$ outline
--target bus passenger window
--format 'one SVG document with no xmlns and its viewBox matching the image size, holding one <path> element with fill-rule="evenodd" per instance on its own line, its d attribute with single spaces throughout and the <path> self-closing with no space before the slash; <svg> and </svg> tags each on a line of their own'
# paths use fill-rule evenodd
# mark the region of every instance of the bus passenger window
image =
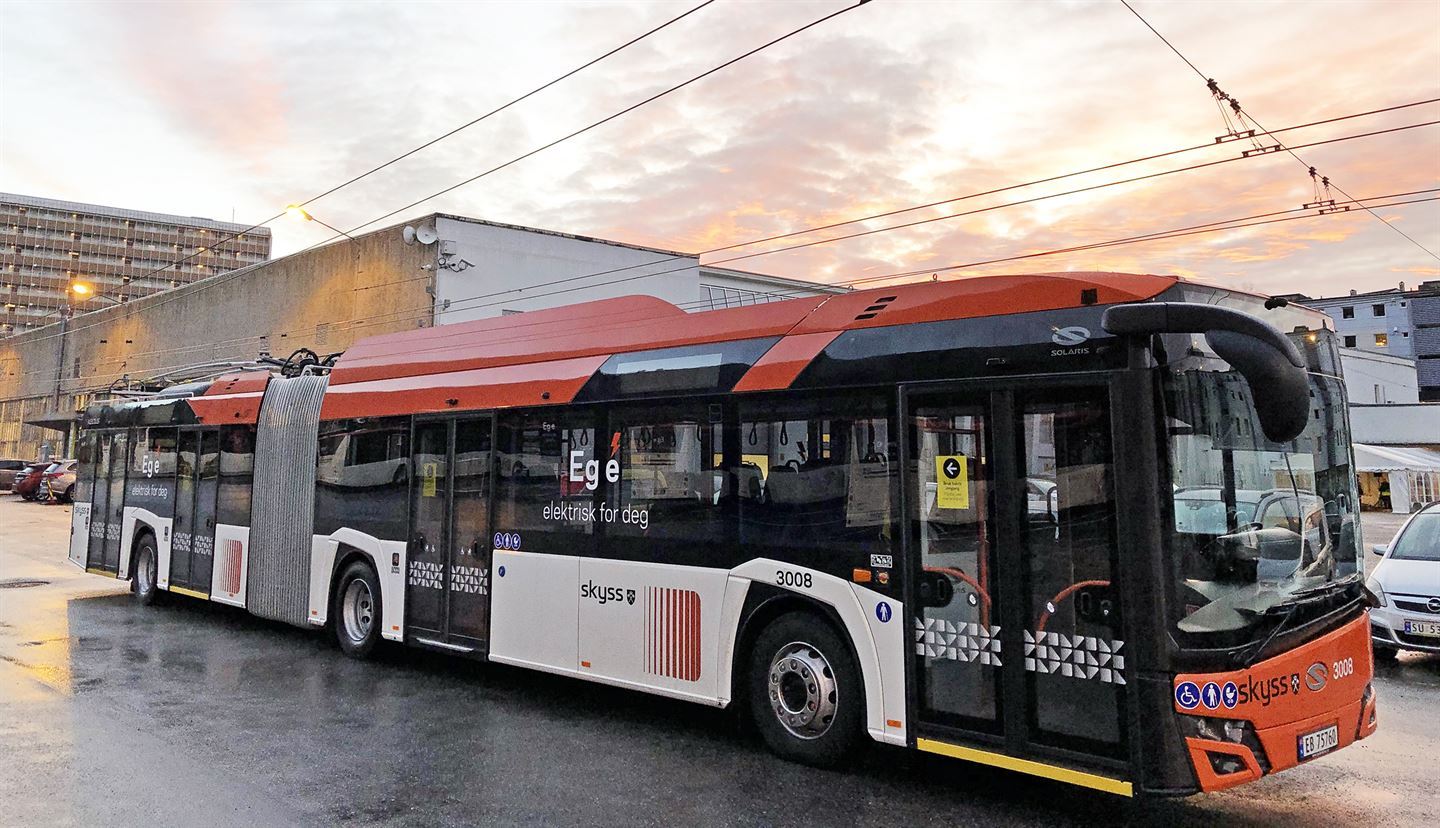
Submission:
<svg viewBox="0 0 1440 828">
<path fill-rule="evenodd" d="M 601 479 L 592 415 L 588 413 L 546 412 L 500 416 L 495 447 L 498 473 L 493 522 L 496 532 L 520 532 L 525 551 L 588 554 L 588 546 L 576 545 L 575 535 L 593 535 L 595 523 L 594 503 Z"/>
<path fill-rule="evenodd" d="M 883 401 L 832 400 L 743 408 L 740 425 L 740 465 L 734 474 L 740 514 L 740 544 L 807 549 L 825 552 L 888 553 L 892 547 L 897 474 L 896 443 Z"/>
<path fill-rule="evenodd" d="M 220 445 L 217 523 L 247 527 L 250 523 L 251 496 L 254 462 L 255 428 L 248 425 L 229 425 L 222 427 Z"/>
<path fill-rule="evenodd" d="M 724 483 L 721 453 L 721 424 L 701 422 L 698 418 L 666 417 L 661 421 L 612 419 L 615 451 L 599 468 L 607 484 L 602 518 L 607 536 L 643 537 L 649 540 L 688 539 L 702 543 L 717 539 L 724 530 L 721 506 Z"/>
</svg>

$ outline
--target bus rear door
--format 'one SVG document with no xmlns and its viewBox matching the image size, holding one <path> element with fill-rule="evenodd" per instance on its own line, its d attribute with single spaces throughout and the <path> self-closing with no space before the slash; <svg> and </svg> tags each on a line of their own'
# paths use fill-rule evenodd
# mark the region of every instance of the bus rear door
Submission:
<svg viewBox="0 0 1440 828">
<path fill-rule="evenodd" d="M 489 638 L 489 598 L 491 554 L 490 520 L 492 420 L 491 416 L 416 421 L 412 445 L 411 520 L 405 614 L 407 629 L 415 642 L 467 652 L 484 653 Z"/>
</svg>

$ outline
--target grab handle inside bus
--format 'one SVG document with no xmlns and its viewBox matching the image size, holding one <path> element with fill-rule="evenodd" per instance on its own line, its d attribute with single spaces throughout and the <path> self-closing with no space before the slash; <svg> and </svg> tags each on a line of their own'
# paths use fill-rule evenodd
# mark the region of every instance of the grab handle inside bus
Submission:
<svg viewBox="0 0 1440 828">
<path fill-rule="evenodd" d="M 1294 439 L 1303 431 L 1309 419 L 1309 384 L 1302 356 L 1293 343 L 1274 326 L 1254 316 L 1232 309 L 1200 304 L 1158 302 L 1119 305 L 1108 308 L 1102 318 L 1102 325 L 1107 332 L 1118 335 L 1147 335 L 1165 333 L 1201 333 L 1217 355 L 1232 365 L 1245 379 L 1253 395 L 1257 415 L 1266 437 L 1273 442 L 1284 443 Z"/>
</svg>

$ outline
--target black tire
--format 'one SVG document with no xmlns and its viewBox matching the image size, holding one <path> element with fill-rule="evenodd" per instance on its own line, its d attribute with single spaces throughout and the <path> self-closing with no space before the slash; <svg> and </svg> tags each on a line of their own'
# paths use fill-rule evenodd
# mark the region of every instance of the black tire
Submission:
<svg viewBox="0 0 1440 828">
<path fill-rule="evenodd" d="M 1374 660 L 1378 663 L 1395 663 L 1398 657 L 1398 649 L 1379 645 L 1373 645 Z"/>
<path fill-rule="evenodd" d="M 752 723 L 770 749 L 783 758 L 824 768 L 841 763 L 853 752 L 862 733 L 865 704 L 863 681 L 850 647 L 827 620 L 814 613 L 793 612 L 775 619 L 761 632 L 751 650 L 748 675 L 748 699 Z M 824 710 L 827 700 L 832 707 L 828 717 Z"/>
<path fill-rule="evenodd" d="M 374 570 L 365 562 L 355 560 L 344 569 L 338 583 L 332 603 L 331 621 L 339 646 L 346 655 L 359 659 L 369 658 L 380 641 L 382 609 L 380 586 Z"/>
<path fill-rule="evenodd" d="M 75 484 L 72 484 L 66 488 L 62 494 L 61 499 L 63 502 L 70 503 L 74 503 Z"/>
<path fill-rule="evenodd" d="M 27 501 L 33 501 L 36 496 L 36 492 L 32 491 L 27 493 L 22 492 L 20 495 L 21 499 Z"/>
<path fill-rule="evenodd" d="M 161 593 L 158 587 L 158 549 L 154 535 L 146 531 L 137 540 L 132 558 L 131 573 L 131 590 L 135 597 L 137 603 L 143 606 L 150 606 L 156 603 Z"/>
</svg>

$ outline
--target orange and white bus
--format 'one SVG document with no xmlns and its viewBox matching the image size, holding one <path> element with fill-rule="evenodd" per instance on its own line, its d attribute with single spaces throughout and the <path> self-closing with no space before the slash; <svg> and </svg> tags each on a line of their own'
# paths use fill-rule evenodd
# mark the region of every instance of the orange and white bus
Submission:
<svg viewBox="0 0 1440 828">
<path fill-rule="evenodd" d="M 171 592 L 242 607 L 257 616 L 331 629 L 346 653 L 361 657 L 388 641 L 740 710 L 778 754 L 810 763 L 837 763 L 866 740 L 929 751 L 1125 795 L 1182 795 L 1245 783 L 1344 747 L 1375 730 L 1375 707 L 1355 479 L 1335 336 L 1320 312 L 1160 275 L 1068 273 L 929 282 L 694 314 L 640 295 L 376 337 L 358 342 L 334 362 L 241 373 L 87 411 L 70 558 L 90 571 L 129 580 L 142 604 Z"/>
</svg>

